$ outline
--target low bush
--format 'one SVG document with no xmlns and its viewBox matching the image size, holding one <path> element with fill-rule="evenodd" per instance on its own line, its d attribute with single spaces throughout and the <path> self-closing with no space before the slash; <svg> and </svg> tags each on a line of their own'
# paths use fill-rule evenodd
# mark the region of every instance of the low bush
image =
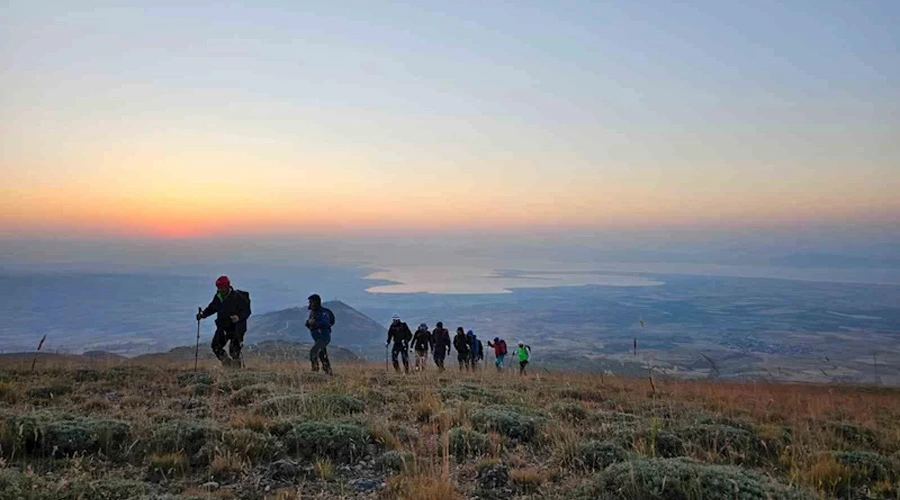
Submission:
<svg viewBox="0 0 900 500">
<path fill-rule="evenodd" d="M 400 472 L 411 466 L 414 462 L 414 457 L 412 453 L 404 451 L 393 450 L 384 453 L 376 458 L 376 469 L 383 472 Z"/>
<path fill-rule="evenodd" d="M 582 490 L 579 498 L 602 498 L 611 500 L 640 498 L 645 499 L 678 500 L 706 499 L 765 500 L 776 498 L 782 500 L 812 500 L 817 497 L 808 492 L 792 488 L 774 481 L 760 473 L 739 467 L 707 464 L 683 458 L 666 459 L 654 458 L 617 463 L 611 465 L 597 475 L 593 484 Z"/>
<path fill-rule="evenodd" d="M 188 458 L 192 465 L 201 465 L 207 463 L 210 457 L 205 453 L 201 453 L 208 443 L 217 441 L 221 433 L 214 422 L 189 420 L 173 420 L 159 425 L 154 431 L 150 439 L 150 448 L 157 453 L 168 453 L 183 452 Z"/>
<path fill-rule="evenodd" d="M 555 415 L 569 422 L 576 423 L 586 421 L 589 415 L 583 404 L 572 402 L 561 402 L 551 406 L 551 412 Z"/>
<path fill-rule="evenodd" d="M 474 410 L 469 417 L 474 427 L 478 430 L 484 432 L 496 432 L 511 438 L 527 442 L 533 440 L 544 420 L 532 411 L 517 407 L 497 405 Z"/>
<path fill-rule="evenodd" d="M 360 400 L 351 396 L 337 393 L 312 393 L 308 394 L 292 394 L 271 398 L 255 405 L 254 410 L 258 414 L 272 417 L 303 416 L 319 419 L 325 419 L 360 412 L 364 410 L 364 403 Z"/>
<path fill-rule="evenodd" d="M 225 431 L 222 440 L 223 444 L 227 450 L 235 453 L 254 464 L 265 463 L 277 459 L 283 452 L 283 446 L 279 440 L 270 434 L 266 434 L 247 429 Z"/>
<path fill-rule="evenodd" d="M 614 433 L 612 441 L 627 450 L 635 450 L 645 455 L 654 457 L 673 458 L 685 455 L 685 444 L 681 438 L 670 432 L 654 428 L 632 430 L 621 430 Z"/>
<path fill-rule="evenodd" d="M 759 465 L 778 458 L 781 448 L 780 443 L 774 440 L 765 441 L 753 430 L 718 424 L 698 424 L 675 429 L 674 433 L 687 443 L 687 448 L 693 448 L 702 453 L 707 457 L 733 464 Z"/>
<path fill-rule="evenodd" d="M 326 457 L 336 461 L 351 462 L 364 454 L 367 446 L 372 440 L 367 429 L 357 424 L 349 423 L 312 421 L 304 421 L 293 426 L 282 438 L 288 453 L 294 456 L 309 460 Z"/>
<path fill-rule="evenodd" d="M 267 397 L 277 392 L 277 388 L 271 384 L 268 383 L 264 384 L 256 384 L 243 387 L 233 392 L 229 400 L 230 404 L 234 406 L 246 406 L 257 401 L 263 397 Z"/>
<path fill-rule="evenodd" d="M 10 417 L 4 423 L 0 445 L 12 454 L 23 453 L 33 455 L 71 456 L 77 453 L 82 455 L 100 452 L 110 457 L 119 457 L 126 451 L 130 441 L 130 426 L 126 421 L 57 415 L 48 413 L 17 416 Z"/>
<path fill-rule="evenodd" d="M 579 446 L 578 451 L 578 463 L 583 467 L 590 470 L 602 470 L 612 464 L 627 460 L 629 456 L 628 452 L 620 446 L 613 443 L 603 442 L 592 440 Z"/>
<path fill-rule="evenodd" d="M 449 448 L 451 453 L 458 459 L 466 457 L 481 455 L 489 449 L 490 445 L 490 441 L 486 435 L 471 429 L 458 427 L 449 430 Z"/>
</svg>

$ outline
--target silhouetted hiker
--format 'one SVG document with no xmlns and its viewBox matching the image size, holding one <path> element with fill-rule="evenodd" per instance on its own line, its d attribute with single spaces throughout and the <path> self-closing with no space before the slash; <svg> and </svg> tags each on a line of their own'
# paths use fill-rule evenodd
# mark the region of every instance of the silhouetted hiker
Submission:
<svg viewBox="0 0 900 500">
<path fill-rule="evenodd" d="M 431 342 L 431 337 L 426 323 L 421 323 L 418 328 L 412 339 L 413 349 L 415 353 L 415 367 L 416 371 L 422 370 L 426 369 L 427 357 Z"/>
<path fill-rule="evenodd" d="M 309 357 L 311 364 L 311 369 L 314 373 L 319 371 L 319 362 L 321 361 L 322 368 L 327 374 L 332 375 L 332 370 L 327 353 L 327 346 L 330 342 L 331 338 L 331 329 L 335 322 L 334 314 L 329 309 L 322 306 L 321 296 L 314 294 L 308 297 L 308 308 L 310 312 L 306 325 L 310 332 L 314 343 L 310 351 Z"/>
<path fill-rule="evenodd" d="M 472 330 L 469 330 L 466 335 L 470 349 L 470 365 L 472 370 L 476 371 L 478 361 L 483 360 L 483 345 Z"/>
<path fill-rule="evenodd" d="M 529 362 L 530 358 L 530 346 L 526 345 L 521 341 L 518 343 L 518 347 L 515 354 L 519 362 L 520 368 L 520 376 L 525 374 L 526 367 Z"/>
<path fill-rule="evenodd" d="M 469 342 L 462 327 L 458 327 L 456 335 L 453 341 L 454 348 L 456 348 L 460 371 L 463 371 L 464 366 L 467 370 L 470 366 L 471 350 L 469 346 Z"/>
<path fill-rule="evenodd" d="M 444 370 L 444 362 L 446 355 L 450 353 L 451 347 L 451 341 L 448 330 L 443 327 L 443 322 L 438 322 L 432 334 L 432 342 L 433 355 L 436 366 L 442 371 Z"/>
<path fill-rule="evenodd" d="M 250 299 L 248 292 L 233 289 L 229 277 L 223 275 L 218 278 L 215 283 L 217 291 L 208 306 L 195 316 L 198 321 L 216 313 L 216 330 L 211 343 L 211 348 L 224 367 L 242 368 L 241 350 L 244 336 L 247 329 L 247 320 L 251 314 Z M 226 342 L 230 345 L 227 354 L 224 349 Z"/>
<path fill-rule="evenodd" d="M 401 321 L 400 316 L 395 314 L 392 319 L 392 323 L 388 331 L 386 346 L 393 340 L 393 346 L 391 354 L 393 366 L 398 373 L 400 371 L 398 359 L 398 355 L 402 357 L 405 372 L 409 373 L 409 358 L 408 353 L 409 343 L 412 337 L 412 333 L 406 323 Z"/>
<path fill-rule="evenodd" d="M 505 356 L 507 353 L 507 345 L 505 340 L 495 337 L 493 341 L 488 341 L 488 346 L 494 348 L 495 358 L 495 366 L 498 372 L 501 371 L 504 365 Z"/>
</svg>

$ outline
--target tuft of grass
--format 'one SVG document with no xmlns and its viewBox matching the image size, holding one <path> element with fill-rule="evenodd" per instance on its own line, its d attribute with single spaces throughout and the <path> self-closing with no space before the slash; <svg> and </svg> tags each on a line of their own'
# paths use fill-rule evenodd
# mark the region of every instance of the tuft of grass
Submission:
<svg viewBox="0 0 900 500">
<path fill-rule="evenodd" d="M 230 481 L 235 479 L 241 475 L 245 469 L 246 463 L 241 456 L 236 453 L 228 452 L 214 456 L 210 464 L 210 474 L 215 480 L 220 482 L 225 481 Z"/>
<path fill-rule="evenodd" d="M 292 394 L 271 398 L 255 405 L 254 410 L 257 414 L 273 417 L 284 417 L 305 416 L 312 419 L 323 420 L 364 411 L 364 403 L 360 400 L 349 395 L 333 393 L 311 393 L 309 394 Z"/>
<path fill-rule="evenodd" d="M 374 443 L 380 445 L 388 450 L 398 450 L 401 445 L 399 440 L 387 425 L 381 421 L 370 423 L 369 428 L 370 435 Z"/>
<path fill-rule="evenodd" d="M 458 459 L 467 457 L 480 455 L 488 451 L 490 445 L 490 441 L 486 435 L 471 429 L 457 427 L 449 430 L 449 448 L 451 453 Z"/>
<path fill-rule="evenodd" d="M 419 473 L 401 474 L 388 479 L 387 495 L 391 498 L 406 500 L 461 500 L 465 497 L 458 493 L 448 481 L 436 475 Z"/>
<path fill-rule="evenodd" d="M 327 457 L 335 461 L 346 462 L 352 461 L 363 454 L 371 440 L 368 430 L 358 424 L 334 422 L 304 421 L 294 426 L 284 435 L 282 439 L 288 453 L 298 457 L 311 460 L 322 457 Z"/>
<path fill-rule="evenodd" d="M 247 429 L 261 433 L 266 433 L 272 424 L 271 420 L 264 416 L 251 413 L 239 413 L 234 415 L 233 415 L 229 423 L 231 427 L 238 429 Z"/>
<path fill-rule="evenodd" d="M 322 481 L 332 481 L 335 477 L 335 467 L 331 460 L 327 458 L 317 458 L 313 464 L 313 468 L 318 479 Z"/>
<path fill-rule="evenodd" d="M 440 398 L 433 392 L 428 391 L 422 393 L 413 407 L 417 422 L 424 423 L 428 423 L 441 412 L 442 407 Z"/>
<path fill-rule="evenodd" d="M 165 478 L 178 477 L 182 476 L 187 473 L 189 469 L 189 465 L 187 457 L 182 453 L 166 453 L 162 454 L 154 454 L 150 456 L 149 467 L 151 476 L 159 475 Z"/>
<path fill-rule="evenodd" d="M 543 484 L 547 482 L 548 478 L 547 474 L 540 468 L 533 467 L 531 468 L 510 470 L 509 477 L 509 481 L 512 487 L 519 493 L 528 495 L 537 493 Z"/>
<path fill-rule="evenodd" d="M 499 405 L 494 405 L 475 410 L 470 416 L 473 426 L 483 432 L 494 431 L 511 438 L 527 442 L 534 439 L 543 422 L 541 418 L 519 407 L 515 407 Z"/>
</svg>

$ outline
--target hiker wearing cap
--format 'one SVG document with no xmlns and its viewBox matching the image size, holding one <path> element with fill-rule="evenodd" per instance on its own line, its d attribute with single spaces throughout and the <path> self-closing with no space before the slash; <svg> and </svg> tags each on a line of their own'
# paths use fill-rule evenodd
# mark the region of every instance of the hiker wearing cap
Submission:
<svg viewBox="0 0 900 500">
<path fill-rule="evenodd" d="M 241 290 L 235 290 L 232 286 L 229 278 L 223 275 L 218 278 L 215 283 L 217 290 L 209 305 L 196 315 L 197 322 L 216 313 L 215 325 L 216 330 L 211 343 L 211 348 L 224 367 L 238 368 L 242 367 L 241 354 L 243 339 L 247 329 L 247 320 L 251 314 L 249 293 Z M 228 352 L 225 351 L 225 344 L 229 344 Z"/>
<path fill-rule="evenodd" d="M 470 349 L 470 366 L 474 372 L 477 368 L 477 363 L 481 360 L 483 360 L 483 345 L 473 330 L 469 330 L 466 335 Z"/>
<path fill-rule="evenodd" d="M 413 336 L 412 343 L 415 355 L 415 370 L 417 371 L 421 370 L 424 371 L 426 366 L 427 356 L 431 342 L 431 336 L 426 323 L 421 323 Z"/>
<path fill-rule="evenodd" d="M 387 347 L 393 340 L 393 346 L 391 354 L 393 366 L 398 373 L 400 370 L 398 356 L 402 358 L 405 373 L 409 373 L 409 358 L 408 353 L 409 343 L 412 338 L 412 333 L 406 323 L 401 321 L 400 316 L 395 314 L 392 319 L 391 325 L 388 331 L 388 335 L 386 345 Z"/>
<path fill-rule="evenodd" d="M 488 346 L 494 348 L 495 358 L 495 366 L 498 372 L 500 372 L 504 365 L 505 356 L 507 353 L 507 345 L 505 340 L 495 337 L 492 341 L 488 341 Z"/>
<path fill-rule="evenodd" d="M 530 346 L 527 345 L 520 341 L 517 348 L 515 354 L 519 362 L 520 366 L 520 376 L 525 374 L 526 367 L 529 362 L 530 358 Z"/>
<path fill-rule="evenodd" d="M 467 371 L 470 367 L 471 350 L 469 346 L 470 345 L 463 328 L 458 326 L 453 342 L 453 345 L 457 352 L 457 356 L 459 364 L 459 370 L 463 372 L 464 366 Z"/>
<path fill-rule="evenodd" d="M 333 374 L 329 359 L 327 353 L 327 346 L 331 340 L 331 331 L 335 321 L 334 313 L 329 309 L 322 306 L 321 298 L 318 294 L 314 294 L 308 297 L 308 308 L 310 312 L 306 325 L 309 330 L 314 342 L 309 354 L 309 358 L 311 363 L 311 370 L 318 373 L 320 364 L 323 370 L 329 375 Z"/>
<path fill-rule="evenodd" d="M 444 328 L 442 322 L 438 322 L 432 333 L 431 340 L 434 361 L 440 371 L 444 371 L 444 362 L 446 355 L 450 354 L 451 346 L 451 341 L 448 330 Z"/>
</svg>

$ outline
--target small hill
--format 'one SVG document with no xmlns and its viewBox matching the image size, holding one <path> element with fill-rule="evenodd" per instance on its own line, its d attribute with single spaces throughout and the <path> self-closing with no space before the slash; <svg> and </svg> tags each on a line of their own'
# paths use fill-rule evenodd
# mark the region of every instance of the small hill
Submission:
<svg viewBox="0 0 900 500">
<path fill-rule="evenodd" d="M 371 318 L 340 301 L 330 301 L 323 304 L 335 314 L 336 321 L 332 333 L 332 344 L 358 349 L 369 347 L 382 341 L 386 336 L 386 329 Z M 306 308 L 297 307 L 282 310 L 251 317 L 245 339 L 246 343 L 257 343 L 269 340 L 282 340 L 306 342 L 310 340 L 309 330 L 304 326 L 310 312 Z"/>
</svg>

